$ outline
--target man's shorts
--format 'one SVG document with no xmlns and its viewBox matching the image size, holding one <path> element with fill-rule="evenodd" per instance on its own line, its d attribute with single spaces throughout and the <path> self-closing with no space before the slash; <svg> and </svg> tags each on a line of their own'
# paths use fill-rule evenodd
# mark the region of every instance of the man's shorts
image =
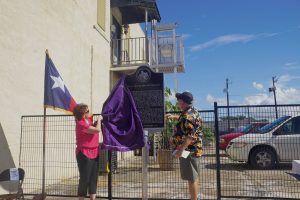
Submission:
<svg viewBox="0 0 300 200">
<path fill-rule="evenodd" d="M 199 157 L 189 156 L 186 158 L 179 157 L 180 164 L 180 168 L 181 178 L 184 180 L 194 181 L 198 178 L 200 162 L 200 158 Z"/>
</svg>

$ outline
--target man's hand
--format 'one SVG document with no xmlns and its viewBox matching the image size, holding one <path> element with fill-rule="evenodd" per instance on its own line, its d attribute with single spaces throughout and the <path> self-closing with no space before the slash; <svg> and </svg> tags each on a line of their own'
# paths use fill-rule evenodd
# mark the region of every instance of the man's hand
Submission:
<svg viewBox="0 0 300 200">
<path fill-rule="evenodd" d="M 172 118 L 172 114 L 171 113 L 167 113 L 166 115 L 165 113 L 165 118 L 167 119 L 171 119 Z"/>
<path fill-rule="evenodd" d="M 176 150 L 175 155 L 174 154 L 175 158 L 177 158 L 181 157 L 183 150 Z"/>
<path fill-rule="evenodd" d="M 175 114 L 167 113 L 166 115 L 165 113 L 165 118 L 171 120 L 178 119 L 179 116 Z"/>
</svg>

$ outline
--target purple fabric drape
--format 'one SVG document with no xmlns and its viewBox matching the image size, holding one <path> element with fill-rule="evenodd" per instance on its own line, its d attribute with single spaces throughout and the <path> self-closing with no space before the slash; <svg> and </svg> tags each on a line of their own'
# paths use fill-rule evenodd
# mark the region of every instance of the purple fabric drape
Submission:
<svg viewBox="0 0 300 200">
<path fill-rule="evenodd" d="M 103 137 L 103 147 L 106 149 L 116 151 L 128 151 L 138 149 L 144 147 L 144 135 L 142 123 L 133 98 L 130 91 L 125 84 L 126 76 L 124 75 L 119 81 L 104 104 L 102 109 L 103 123 L 102 127 Z"/>
</svg>

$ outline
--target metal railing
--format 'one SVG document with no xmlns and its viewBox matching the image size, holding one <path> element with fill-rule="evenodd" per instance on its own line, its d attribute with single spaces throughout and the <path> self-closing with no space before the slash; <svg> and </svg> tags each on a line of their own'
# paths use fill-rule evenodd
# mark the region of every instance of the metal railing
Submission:
<svg viewBox="0 0 300 200">
<path fill-rule="evenodd" d="M 170 67 L 179 66 L 183 67 L 184 63 L 184 51 L 182 38 L 181 36 L 177 36 L 173 38 L 172 36 L 163 36 L 156 38 L 137 37 L 139 38 L 114 39 L 112 41 L 112 55 L 111 60 L 112 66 L 116 67 L 120 67 L 134 65 L 144 64 L 148 64 L 151 66 L 159 67 L 170 66 Z"/>
<path fill-rule="evenodd" d="M 152 52 L 151 57 L 151 64 L 154 65 L 183 65 L 184 63 L 184 51 L 182 38 L 181 36 L 177 36 L 173 38 L 172 36 L 161 36 L 156 39 L 154 38 L 149 39 L 151 40 L 150 44 L 151 44 L 150 48 Z"/>
<path fill-rule="evenodd" d="M 136 37 L 138 38 L 118 39 L 113 39 L 112 42 L 112 58 L 111 62 L 113 66 L 122 66 L 139 64 L 144 63 L 148 63 L 148 57 L 147 53 L 148 49 L 148 43 L 147 45 L 148 39 L 147 41 L 145 37 Z"/>
</svg>

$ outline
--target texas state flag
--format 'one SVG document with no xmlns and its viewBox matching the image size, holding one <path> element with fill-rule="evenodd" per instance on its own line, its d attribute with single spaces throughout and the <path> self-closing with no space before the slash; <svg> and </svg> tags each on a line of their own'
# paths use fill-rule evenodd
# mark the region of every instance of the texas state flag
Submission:
<svg viewBox="0 0 300 200">
<path fill-rule="evenodd" d="M 45 73 L 44 94 L 44 106 L 52 108 L 56 110 L 60 110 L 68 113 L 72 113 L 73 109 L 76 105 L 76 103 L 72 96 L 70 94 L 55 66 L 48 54 L 46 51 L 45 69 Z"/>
</svg>

